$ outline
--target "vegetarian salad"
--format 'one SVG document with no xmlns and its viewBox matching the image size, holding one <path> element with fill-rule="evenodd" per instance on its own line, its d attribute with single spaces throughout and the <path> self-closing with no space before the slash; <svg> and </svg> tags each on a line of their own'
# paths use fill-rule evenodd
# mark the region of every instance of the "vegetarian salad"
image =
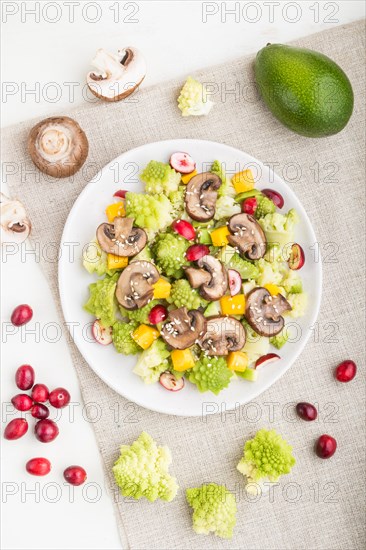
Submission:
<svg viewBox="0 0 366 550">
<path fill-rule="evenodd" d="M 248 168 L 230 178 L 219 161 L 215 160 L 207 172 L 198 173 L 193 158 L 187 153 L 173 153 L 168 164 L 152 159 L 139 176 L 145 185 L 145 194 L 120 190 L 115 193 L 115 201 L 106 208 L 107 219 L 97 227 L 96 236 L 84 249 L 83 266 L 99 278 L 89 286 L 90 297 L 84 307 L 94 317 L 93 334 L 98 342 L 105 345 L 113 343 L 117 353 L 138 355 L 134 371 L 146 384 L 159 383 L 168 390 L 177 391 L 184 387 L 184 379 L 195 385 L 200 392 L 212 391 L 215 395 L 228 386 L 233 377 L 255 382 L 259 368 L 271 361 L 280 359 L 279 351 L 289 338 L 285 319 L 301 317 L 306 311 L 307 301 L 299 272 L 305 261 L 303 249 L 295 242 L 294 231 L 299 217 L 294 209 L 284 212 L 284 199 L 273 189 L 256 190 L 253 174 Z"/>
</svg>

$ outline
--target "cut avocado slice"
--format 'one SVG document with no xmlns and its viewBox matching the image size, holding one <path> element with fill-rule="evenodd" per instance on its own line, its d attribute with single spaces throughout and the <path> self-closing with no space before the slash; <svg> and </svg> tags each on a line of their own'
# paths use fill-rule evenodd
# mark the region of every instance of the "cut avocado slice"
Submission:
<svg viewBox="0 0 366 550">
<path fill-rule="evenodd" d="M 254 382 L 257 380 L 257 374 L 258 374 L 256 370 L 250 368 L 246 368 L 243 372 L 236 372 L 237 375 L 244 379 Z"/>
<path fill-rule="evenodd" d="M 204 316 L 207 317 L 221 315 L 221 310 L 219 301 L 214 301 L 209 304 L 204 312 Z"/>
</svg>

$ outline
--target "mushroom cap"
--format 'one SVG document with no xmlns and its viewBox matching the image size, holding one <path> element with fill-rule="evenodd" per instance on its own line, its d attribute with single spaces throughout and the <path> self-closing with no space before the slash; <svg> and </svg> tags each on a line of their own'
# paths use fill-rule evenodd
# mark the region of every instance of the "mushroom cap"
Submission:
<svg viewBox="0 0 366 550">
<path fill-rule="evenodd" d="M 223 356 L 228 355 L 229 351 L 236 351 L 240 350 L 244 347 L 246 340 L 246 332 L 241 322 L 234 318 L 229 316 L 214 316 L 209 318 L 208 317 L 205 334 L 199 339 L 199 345 L 208 355 Z"/>
<path fill-rule="evenodd" d="M 133 310 L 141 308 L 153 299 L 153 285 L 159 278 L 159 273 L 155 266 L 150 262 L 146 261 L 134 261 L 129 264 L 122 272 L 117 282 L 116 293 L 116 299 L 126 310 Z"/>
<path fill-rule="evenodd" d="M 228 287 L 228 274 L 226 269 L 223 265 L 220 260 L 211 255 L 206 255 L 198 260 L 197 264 L 199 269 L 189 267 L 184 270 L 193 289 L 199 287 L 199 294 L 205 299 L 211 301 L 215 301 L 221 298 L 225 293 Z"/>
<path fill-rule="evenodd" d="M 217 197 L 217 192 L 223 182 L 217 175 L 209 172 L 205 172 L 196 175 L 191 179 L 187 185 L 185 193 L 185 201 L 186 211 L 193 220 L 200 221 L 209 221 L 214 217 Z"/>
<path fill-rule="evenodd" d="M 96 236 L 100 246 L 104 252 L 119 256 L 128 257 L 135 256 L 146 246 L 147 240 L 146 232 L 142 228 L 133 227 L 133 218 L 116 217 L 113 224 L 103 223 L 97 228 Z"/>
<path fill-rule="evenodd" d="M 231 217 L 229 221 L 228 228 L 231 234 L 227 237 L 230 244 L 239 250 L 240 253 L 252 260 L 256 260 L 262 258 L 266 251 L 266 237 L 262 228 L 254 217 L 245 213 L 240 213 Z"/>
<path fill-rule="evenodd" d="M 283 329 L 284 323 L 284 319 L 281 314 L 292 309 L 288 301 L 280 294 L 273 297 L 266 288 L 260 287 L 252 290 L 246 297 L 246 306 L 245 317 L 250 325 L 259 335 L 269 337 L 276 335 Z"/>
<path fill-rule="evenodd" d="M 31 223 L 27 215 L 25 208 L 21 202 L 17 200 L 13 200 L 9 198 L 2 193 L 0 193 L 1 213 L 1 243 L 15 243 L 20 244 L 26 240 L 31 230 Z"/>
<path fill-rule="evenodd" d="M 86 135 L 77 122 L 71 118 L 65 116 L 63 117 L 51 117 L 43 120 L 37 124 L 32 128 L 28 137 L 28 150 L 33 162 L 41 171 L 51 176 L 58 178 L 69 177 L 78 171 L 84 163 L 88 155 L 89 145 Z"/>
<path fill-rule="evenodd" d="M 185 349 L 193 345 L 205 331 L 206 327 L 206 318 L 197 310 L 192 310 L 188 311 L 186 307 L 182 307 L 170 312 L 162 327 L 161 335 L 165 342 L 173 348 L 178 349 Z"/>
<path fill-rule="evenodd" d="M 146 74 L 146 63 L 144 58 L 141 53 L 137 48 L 131 46 L 118 50 L 118 54 L 111 54 L 102 49 L 98 49 L 96 55 L 91 64 L 98 70 L 87 73 L 87 84 L 92 93 L 96 96 L 106 101 L 118 101 L 130 95 L 142 82 Z"/>
</svg>

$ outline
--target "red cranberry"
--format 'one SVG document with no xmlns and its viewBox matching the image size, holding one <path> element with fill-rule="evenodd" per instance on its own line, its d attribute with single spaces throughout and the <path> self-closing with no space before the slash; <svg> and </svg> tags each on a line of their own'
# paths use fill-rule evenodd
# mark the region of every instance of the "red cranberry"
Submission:
<svg viewBox="0 0 366 550">
<path fill-rule="evenodd" d="M 52 441 L 59 435 L 59 430 L 56 424 L 52 420 L 48 419 L 44 419 L 38 421 L 35 426 L 35 434 L 37 439 L 42 442 L 47 443 Z"/>
<path fill-rule="evenodd" d="M 25 365 L 20 366 L 17 370 L 15 376 L 15 381 L 18 388 L 24 391 L 31 389 L 34 383 L 35 375 L 34 369 L 29 365 Z"/>
<path fill-rule="evenodd" d="M 316 452 L 317 456 L 323 459 L 327 459 L 334 455 L 337 447 L 337 443 L 334 438 L 326 434 L 320 436 L 317 442 L 316 447 Z"/>
<path fill-rule="evenodd" d="M 336 379 L 341 382 L 349 382 L 355 377 L 357 370 L 356 364 L 351 360 L 345 360 L 336 367 L 335 373 Z"/>
<path fill-rule="evenodd" d="M 284 200 L 281 194 L 274 190 L 270 189 L 265 189 L 261 192 L 265 195 L 270 199 L 271 199 L 275 206 L 279 208 L 280 209 L 282 208 L 284 204 Z"/>
<path fill-rule="evenodd" d="M 68 391 L 66 389 L 62 388 L 55 388 L 49 395 L 49 401 L 52 406 L 56 408 L 62 408 L 68 405 L 70 401 L 70 395 Z"/>
<path fill-rule="evenodd" d="M 296 411 L 299 417 L 306 421 L 312 421 L 316 419 L 317 417 L 317 411 L 314 405 L 311 404 L 306 402 L 301 402 L 296 405 Z"/>
<path fill-rule="evenodd" d="M 210 254 L 210 250 L 208 246 L 201 244 L 196 244 L 189 247 L 186 252 L 186 256 L 187 260 L 191 262 L 196 261 L 205 256 Z"/>
<path fill-rule="evenodd" d="M 26 411 L 30 410 L 33 404 L 33 400 L 26 394 L 16 394 L 11 400 L 12 403 L 15 408 L 20 411 Z"/>
<path fill-rule="evenodd" d="M 33 388 L 31 394 L 32 399 L 36 402 L 41 403 L 42 403 L 46 402 L 49 397 L 49 391 L 46 385 L 42 384 L 35 384 Z"/>
<path fill-rule="evenodd" d="M 172 229 L 177 233 L 187 240 L 194 240 L 196 236 L 196 232 L 192 224 L 185 220 L 177 220 L 172 223 Z"/>
<path fill-rule="evenodd" d="M 126 193 L 129 191 L 125 190 L 117 190 L 114 194 L 113 196 L 116 197 L 124 199 L 126 198 Z"/>
<path fill-rule="evenodd" d="M 168 313 L 167 309 L 163 306 L 158 304 L 157 305 L 153 307 L 149 313 L 148 318 L 150 323 L 153 324 L 157 324 L 163 321 L 167 318 L 168 314 Z"/>
<path fill-rule="evenodd" d="M 255 211 L 257 207 L 257 199 L 254 197 L 253 197 L 245 199 L 242 203 L 242 212 L 243 212 L 250 215 L 254 215 Z"/>
<path fill-rule="evenodd" d="M 70 466 L 66 468 L 63 475 L 65 480 L 72 485 L 73 485 L 77 486 L 82 484 L 86 481 L 87 477 L 87 473 L 86 472 L 82 467 L 73 465 L 75 466 Z"/>
<path fill-rule="evenodd" d="M 50 413 L 48 407 L 44 405 L 39 403 L 35 403 L 32 407 L 31 410 L 31 414 L 34 418 L 41 419 L 47 419 Z"/>
<path fill-rule="evenodd" d="M 51 464 L 49 460 L 45 458 L 39 457 L 31 459 L 26 463 L 26 469 L 28 473 L 34 475 L 38 476 L 42 476 L 46 475 L 50 472 L 51 468 Z"/>
<path fill-rule="evenodd" d="M 11 320 L 12 324 L 16 326 L 20 326 L 25 324 L 29 322 L 32 318 L 33 314 L 33 310 L 32 309 L 29 305 L 25 304 L 21 304 L 15 308 L 11 316 Z"/>
<path fill-rule="evenodd" d="M 14 440 L 18 439 L 24 435 L 28 430 L 28 423 L 26 419 L 22 418 L 18 418 L 11 420 L 4 430 L 4 438 L 10 440 Z"/>
</svg>

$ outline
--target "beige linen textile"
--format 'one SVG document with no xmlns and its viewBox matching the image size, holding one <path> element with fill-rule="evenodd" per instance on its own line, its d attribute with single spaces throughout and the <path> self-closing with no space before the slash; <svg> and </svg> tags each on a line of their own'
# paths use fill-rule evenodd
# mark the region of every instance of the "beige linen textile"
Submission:
<svg viewBox="0 0 366 550">
<path fill-rule="evenodd" d="M 32 242 L 59 242 L 68 213 L 80 191 L 97 170 L 124 151 L 151 141 L 175 138 L 197 138 L 218 141 L 241 149 L 265 162 L 275 163 L 275 170 L 285 177 L 304 205 L 315 228 L 324 261 L 323 301 L 316 330 L 301 356 L 286 375 L 252 404 L 238 409 L 235 413 L 217 414 L 206 419 L 166 416 L 137 407 L 131 415 L 126 400 L 114 393 L 93 373 L 72 343 L 70 348 L 85 402 L 97 402 L 103 410 L 101 420 L 94 425 L 98 445 L 104 460 L 109 485 L 115 498 L 118 523 L 122 538 L 132 549 L 217 549 L 222 548 L 351 550 L 365 548 L 364 404 L 365 400 L 363 360 L 364 340 L 364 151 L 364 22 L 360 21 L 298 40 L 295 45 L 313 48 L 330 56 L 346 70 L 355 90 L 355 110 L 349 125 L 340 135 L 318 140 L 296 136 L 277 122 L 258 99 L 254 91 L 252 67 L 253 55 L 198 72 L 196 76 L 203 82 L 218 84 L 214 108 L 208 117 L 183 119 L 177 109 L 176 97 L 183 82 L 173 81 L 139 91 L 132 101 L 109 104 L 98 102 L 84 105 L 66 113 L 76 119 L 87 134 L 90 142 L 89 162 L 95 162 L 86 173 L 81 171 L 71 180 L 58 181 L 29 173 L 23 182 L 19 172 L 8 178 L 11 192 L 25 203 L 33 224 Z M 167 443 L 173 454 L 172 472 L 178 478 L 181 489 L 173 503 L 133 502 L 119 498 L 110 475 L 120 444 L 131 442 L 145 429 L 160 443 Z M 242 490 L 242 476 L 235 470 L 246 439 L 264 426 L 274 427 L 293 445 L 297 463 L 293 471 L 273 493 L 254 502 L 247 500 Z M 191 528 L 191 513 L 185 501 L 184 489 L 207 481 L 224 483 L 238 495 L 237 525 L 232 541 L 196 535 Z M 26 137 L 33 123 L 25 122 L 3 132 L 3 159 L 31 169 L 32 165 L 26 151 Z M 339 448 L 334 457 L 327 461 L 318 460 L 313 453 L 313 442 L 323 432 L 337 437 Z M 332 372 L 338 361 L 351 356 L 359 365 L 358 377 L 349 384 L 335 384 Z M 319 403 L 319 421 L 309 424 L 294 420 L 292 404 L 302 400 Z M 43 263 L 43 268 L 58 302 L 57 271 L 53 263 Z M 241 96 L 224 95 L 224 90 L 233 89 L 240 82 Z M 120 420 L 115 422 L 115 406 L 120 405 Z M 123 373 L 123 360 L 121 356 L 121 377 Z"/>
</svg>

